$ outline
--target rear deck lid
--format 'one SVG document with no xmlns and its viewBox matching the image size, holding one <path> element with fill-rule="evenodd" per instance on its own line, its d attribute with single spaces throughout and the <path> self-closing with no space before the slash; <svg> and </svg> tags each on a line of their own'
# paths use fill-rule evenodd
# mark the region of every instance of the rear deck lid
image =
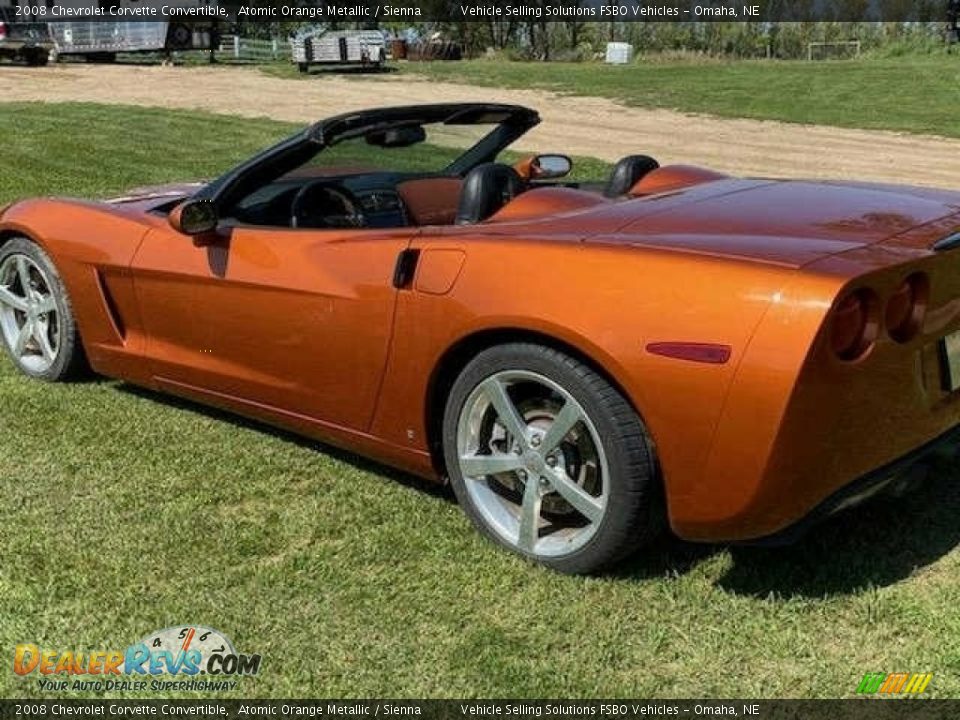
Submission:
<svg viewBox="0 0 960 720">
<path fill-rule="evenodd" d="M 602 242 L 619 242 L 801 267 L 824 257 L 875 244 L 926 251 L 954 225 L 955 216 L 960 210 L 960 194 L 936 189 L 830 182 L 780 181 L 755 186 L 742 191 L 680 204 L 661 212 L 645 213 L 616 232 L 591 239 Z M 640 198 L 627 204 L 647 203 L 650 198 Z"/>
</svg>

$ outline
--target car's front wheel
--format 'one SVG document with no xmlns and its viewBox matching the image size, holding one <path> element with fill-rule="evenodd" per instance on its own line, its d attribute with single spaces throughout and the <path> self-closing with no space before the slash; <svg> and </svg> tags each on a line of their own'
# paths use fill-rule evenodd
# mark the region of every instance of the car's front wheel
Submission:
<svg viewBox="0 0 960 720">
<path fill-rule="evenodd" d="M 591 573 L 610 566 L 647 542 L 662 526 L 662 501 L 653 446 L 640 418 L 623 396 L 592 368 L 557 350 L 535 344 L 513 343 L 482 351 L 468 364 L 454 384 L 446 406 L 443 435 L 446 467 L 460 504 L 481 531 L 500 544 L 532 560 L 569 573 Z"/>
<path fill-rule="evenodd" d="M 13 238 L 0 247 L 0 330 L 7 353 L 22 372 L 33 377 L 50 381 L 67 380 L 83 371 L 85 362 L 69 297 L 53 262 L 41 248 L 25 238 Z"/>
</svg>

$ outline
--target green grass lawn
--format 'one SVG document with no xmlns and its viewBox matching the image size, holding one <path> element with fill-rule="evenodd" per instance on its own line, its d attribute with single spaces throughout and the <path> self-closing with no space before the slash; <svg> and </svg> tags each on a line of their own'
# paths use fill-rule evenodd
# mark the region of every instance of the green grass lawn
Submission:
<svg viewBox="0 0 960 720">
<path fill-rule="evenodd" d="M 401 62 L 402 71 L 438 80 L 462 82 L 493 87 L 540 88 L 567 93 L 606 97 L 632 105 L 720 115 L 863 128 L 882 129 L 960 137 L 960 54 L 825 62 L 742 61 L 660 62 L 641 59 L 628 66 L 609 66 L 597 63 L 546 63 L 475 60 L 459 62 Z"/>
<path fill-rule="evenodd" d="M 667 538 L 610 577 L 570 578 L 528 565 L 481 540 L 446 492 L 354 457 L 244 421 L 107 380 L 51 386 L 20 377 L 4 355 L 0 369 L 0 650 L 7 658 L 0 674 L 0 697 L 39 696 L 35 679 L 15 678 L 11 668 L 15 643 L 79 649 L 122 649 L 155 629 L 189 622 L 213 626 L 232 638 L 239 651 L 263 654 L 261 675 L 243 681 L 235 697 L 642 697 L 851 697 L 864 672 L 933 671 L 928 695 L 960 696 L 960 523 L 960 473 L 944 464 L 928 484 L 902 501 L 881 500 L 828 523 L 795 547 L 779 550 L 694 546 Z M 0 124 L 18 128 L 5 145 L 0 201 L 30 193 L 100 194 L 134 184 L 210 175 L 290 130 L 278 123 L 116 107 L 0 105 Z"/>
<path fill-rule="evenodd" d="M 303 126 L 264 119 L 253 120 L 185 111 L 171 112 L 131 106 L 117 107 L 74 103 L 53 105 L 10 103 L 0 105 L 0 122 L 18 128 L 2 146 L 3 171 L 0 175 L 0 203 L 34 195 L 67 194 L 98 197 L 143 184 L 212 178 L 264 148 L 290 135 Z M 455 148 L 425 144 L 407 148 L 384 150 L 353 141 L 332 148 L 336 163 L 380 162 L 385 156 L 403 164 L 406 169 L 427 171 L 441 169 L 459 154 Z M 607 178 L 611 164 L 592 158 L 576 158 L 573 179 L 598 180 Z M 506 151 L 500 159 L 514 163 L 522 154 Z"/>
</svg>

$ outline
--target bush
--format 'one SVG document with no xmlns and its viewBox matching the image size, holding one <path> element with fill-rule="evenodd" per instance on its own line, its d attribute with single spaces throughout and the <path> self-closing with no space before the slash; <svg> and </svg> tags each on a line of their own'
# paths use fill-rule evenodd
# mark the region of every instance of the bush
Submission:
<svg viewBox="0 0 960 720">
<path fill-rule="evenodd" d="M 551 56 L 551 60 L 559 62 L 584 62 L 591 61 L 595 53 L 591 44 L 584 42 L 579 44 L 576 48 L 563 48 L 555 50 Z"/>
</svg>

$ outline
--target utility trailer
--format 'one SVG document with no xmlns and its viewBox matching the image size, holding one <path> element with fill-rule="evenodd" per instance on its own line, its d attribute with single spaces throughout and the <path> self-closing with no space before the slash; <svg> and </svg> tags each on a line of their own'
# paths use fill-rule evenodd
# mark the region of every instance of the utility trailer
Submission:
<svg viewBox="0 0 960 720">
<path fill-rule="evenodd" d="M 358 65 L 379 68 L 386 58 L 386 47 L 383 34 L 376 30 L 331 30 L 321 27 L 308 27 L 291 38 L 292 58 L 300 72 L 306 73 L 311 65 L 317 64 L 328 65 Z"/>
<path fill-rule="evenodd" d="M 216 26 L 213 20 L 202 17 L 200 19 L 174 20 L 124 20 L 112 21 L 108 19 L 55 21 L 48 23 L 56 56 L 82 56 L 93 61 L 112 62 L 118 53 L 163 52 L 210 49 L 218 44 Z M 107 5 L 119 9 L 153 7 L 159 12 L 162 7 L 189 8 L 217 8 L 215 0 L 115 0 Z M 59 0 L 58 5 L 81 10 L 101 7 L 99 0 Z"/>
</svg>

